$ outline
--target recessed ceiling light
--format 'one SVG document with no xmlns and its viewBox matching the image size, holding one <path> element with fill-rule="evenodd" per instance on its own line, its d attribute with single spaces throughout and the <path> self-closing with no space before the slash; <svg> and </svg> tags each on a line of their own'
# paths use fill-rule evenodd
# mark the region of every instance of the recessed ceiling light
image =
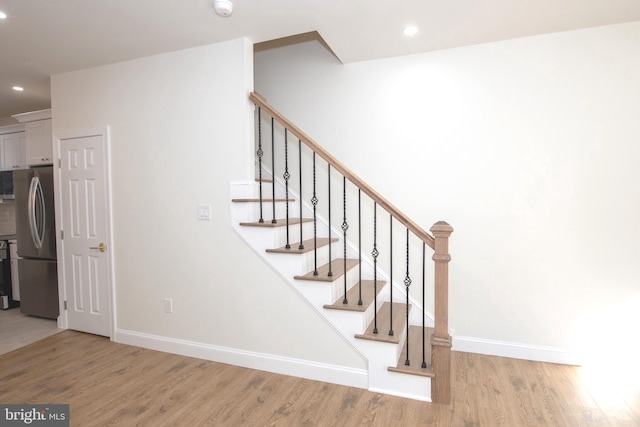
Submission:
<svg viewBox="0 0 640 427">
<path fill-rule="evenodd" d="M 0 11 L 0 20 L 5 19 L 7 18 L 6 12 L 5 14 L 3 11 Z"/>
<path fill-rule="evenodd" d="M 412 26 L 408 26 L 403 29 L 403 34 L 407 36 L 411 36 L 415 35 L 418 31 L 418 29 L 416 26 L 410 25 Z"/>
<path fill-rule="evenodd" d="M 11 88 L 15 91 L 21 92 L 24 91 L 24 88 L 20 86 L 14 86 Z"/>
</svg>

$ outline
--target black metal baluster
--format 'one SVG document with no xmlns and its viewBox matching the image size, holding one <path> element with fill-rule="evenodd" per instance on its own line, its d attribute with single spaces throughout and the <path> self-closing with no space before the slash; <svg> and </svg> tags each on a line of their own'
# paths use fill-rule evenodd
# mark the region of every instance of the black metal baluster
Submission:
<svg viewBox="0 0 640 427">
<path fill-rule="evenodd" d="M 376 334 L 378 333 L 377 322 L 377 259 L 379 255 L 379 252 L 377 248 L 377 209 L 377 205 L 374 201 L 373 211 L 374 215 L 373 228 L 373 246 L 372 255 L 374 266 L 374 326 L 373 333 Z"/>
<path fill-rule="evenodd" d="M 408 366 L 410 365 L 409 354 L 409 293 L 409 288 L 412 282 L 412 281 L 409 275 L 409 230 L 407 227 L 406 234 L 406 275 L 404 280 L 406 296 L 406 356 L 405 365 Z"/>
<path fill-rule="evenodd" d="M 344 272 L 343 276 L 344 280 L 344 293 L 343 304 L 348 304 L 347 293 L 347 235 L 348 225 L 346 215 L 346 177 L 343 176 L 343 222 L 341 227 L 343 231 L 343 254 Z"/>
<path fill-rule="evenodd" d="M 393 217 L 394 216 L 390 215 L 390 327 L 388 335 L 392 336 L 394 335 L 393 326 Z"/>
<path fill-rule="evenodd" d="M 361 230 L 362 226 L 361 215 L 361 191 L 362 190 L 358 189 L 358 238 L 359 268 L 359 283 L 358 281 L 359 290 L 358 288 L 359 294 L 358 305 L 361 306 L 363 305 L 362 296 L 362 248 L 361 250 L 362 242 L 362 234 Z"/>
<path fill-rule="evenodd" d="M 421 367 L 426 368 L 427 366 L 425 356 L 426 358 L 425 342 L 426 338 L 425 337 L 425 295 L 426 283 L 425 268 L 426 246 L 423 241 L 422 249 L 423 247 L 422 268 L 422 307 L 423 311 L 422 316 L 422 362 Z"/>
<path fill-rule="evenodd" d="M 327 276 L 332 277 L 333 276 L 332 267 L 332 254 L 331 256 L 332 248 L 331 239 L 332 235 L 331 224 L 331 166 L 332 165 L 328 164 L 328 223 L 329 245 L 329 263 L 328 265 L 329 269 Z"/>
<path fill-rule="evenodd" d="M 313 237 L 314 243 L 314 270 L 313 275 L 316 276 L 318 275 L 317 264 L 317 208 L 318 200 L 316 196 L 316 154 L 314 151 L 313 156 L 313 195 L 311 200 L 313 207 L 313 215 L 314 233 Z"/>
<path fill-rule="evenodd" d="M 286 242 L 285 249 L 291 249 L 290 243 L 289 224 L 289 183 L 290 175 L 288 169 L 288 133 L 285 127 L 285 171 L 283 175 L 285 182 L 285 193 L 286 215 Z"/>
<path fill-rule="evenodd" d="M 262 147 L 261 117 L 261 107 L 258 107 L 258 140 L 259 144 L 257 153 L 259 166 L 259 206 L 260 214 L 259 223 L 264 223 L 263 214 L 263 199 L 262 176 L 262 158 L 264 154 Z"/>
<path fill-rule="evenodd" d="M 302 194 L 302 167 L 301 140 L 299 139 L 298 149 L 299 153 L 299 207 L 300 213 L 299 211 L 300 219 L 300 243 L 298 249 L 303 250 L 304 249 L 303 238 L 303 217 Z"/>
<path fill-rule="evenodd" d="M 271 118 L 271 142 L 272 148 L 271 146 L 272 152 L 272 215 L 273 213 L 272 220 L 272 225 L 277 223 L 276 217 L 275 196 L 275 151 L 274 128 L 274 118 Z"/>
</svg>

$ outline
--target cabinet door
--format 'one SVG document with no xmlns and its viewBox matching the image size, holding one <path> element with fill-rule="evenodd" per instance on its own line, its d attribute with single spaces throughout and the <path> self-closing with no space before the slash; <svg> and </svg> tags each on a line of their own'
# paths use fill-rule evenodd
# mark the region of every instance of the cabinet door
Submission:
<svg viewBox="0 0 640 427">
<path fill-rule="evenodd" d="M 53 158 L 52 129 L 51 119 L 29 122 L 25 124 L 26 138 L 26 148 L 27 164 L 32 165 L 53 164 Z"/>
<path fill-rule="evenodd" d="M 8 170 L 27 169 L 26 159 L 25 132 L 19 132 L 0 136 L 0 169 L 4 171 Z"/>
</svg>

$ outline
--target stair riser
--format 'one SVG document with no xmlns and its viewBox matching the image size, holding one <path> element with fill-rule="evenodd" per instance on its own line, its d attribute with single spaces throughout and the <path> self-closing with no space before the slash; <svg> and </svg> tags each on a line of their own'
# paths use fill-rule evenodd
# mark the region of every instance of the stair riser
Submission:
<svg viewBox="0 0 640 427">
<path fill-rule="evenodd" d="M 362 314 L 359 312 L 343 310 L 325 310 L 324 313 L 328 320 L 339 329 L 342 333 L 351 338 L 351 341 L 361 341 L 353 338 L 353 331 L 363 332 L 368 325 L 363 322 Z M 354 345 L 358 346 L 359 342 L 355 342 Z"/>
<path fill-rule="evenodd" d="M 312 252 L 303 254 L 270 253 L 267 253 L 267 257 L 274 263 L 290 272 L 292 276 L 303 276 L 314 270 L 313 250 Z M 318 266 L 322 265 L 328 261 L 328 247 L 318 248 Z M 312 281 L 312 282 L 325 287 L 330 291 L 330 282 L 316 281 Z M 292 259 L 297 261 L 292 263 Z M 302 262 L 303 258 L 306 261 Z M 300 263 L 296 262 L 300 260 Z"/>
<path fill-rule="evenodd" d="M 317 248 L 317 255 L 315 254 L 313 250 L 300 255 L 300 271 L 296 274 L 303 275 L 312 271 L 317 267 L 319 267 L 329 262 L 329 247 L 330 246 L 327 245 Z M 332 256 L 336 257 L 335 256 L 337 249 L 337 244 L 333 243 L 331 247 Z M 316 263 L 316 256 L 318 261 Z"/>
<path fill-rule="evenodd" d="M 284 246 L 287 242 L 287 227 L 286 226 L 278 227 L 273 229 L 273 244 L 272 248 L 279 248 Z M 300 229 L 300 224 L 290 224 L 288 228 L 289 238 L 289 243 L 291 244 L 301 242 Z M 302 240 L 308 239 L 313 237 L 314 227 L 313 222 L 306 222 L 302 224 Z M 319 233 L 317 237 L 323 237 Z"/>
<path fill-rule="evenodd" d="M 375 308 L 379 310 L 384 302 L 388 300 L 388 285 L 385 284 L 384 286 L 377 296 L 376 300 L 378 304 L 374 306 L 373 301 L 367 309 L 363 314 L 363 320 L 364 326 L 363 331 L 370 324 L 373 322 L 374 318 Z"/>
<path fill-rule="evenodd" d="M 262 182 L 262 198 L 272 198 L 273 192 L 273 188 L 272 183 Z M 275 190 L 275 194 L 276 198 L 285 197 L 286 192 L 284 187 L 280 187 L 276 182 Z M 259 198 L 260 192 L 259 183 L 256 183 L 255 187 L 251 193 L 251 197 L 255 198 Z M 290 192 L 290 198 L 292 197 Z"/>
<path fill-rule="evenodd" d="M 380 356 L 379 363 L 383 366 L 387 367 L 395 365 L 402 352 L 402 348 L 404 345 L 406 334 L 406 327 L 399 329 L 394 329 L 394 336 L 400 340 L 399 344 L 395 344 L 364 339 L 355 339 L 357 348 L 369 349 L 372 343 L 375 344 L 376 354 Z M 388 326 L 388 322 L 383 322 L 384 319 L 379 319 L 379 332 L 380 336 L 387 337 L 389 332 Z"/>
<path fill-rule="evenodd" d="M 325 313 L 324 306 L 329 301 L 334 302 L 339 298 L 343 298 L 344 294 L 344 276 L 339 276 L 333 282 L 310 280 L 294 280 L 302 292 L 307 297 Z M 347 291 L 356 284 L 358 279 L 357 268 L 353 268 L 347 272 Z M 361 313 L 356 313 L 361 317 Z M 312 271 L 313 269 L 306 271 L 307 272 Z"/>
<path fill-rule="evenodd" d="M 260 217 L 260 202 L 238 202 L 241 203 L 246 203 L 247 207 L 247 222 L 254 221 L 258 221 Z M 273 205 L 271 201 L 262 201 L 262 218 L 266 221 L 271 221 L 273 218 Z M 286 218 L 287 210 L 286 202 L 280 201 L 276 201 L 275 205 L 276 211 L 275 219 L 282 219 Z M 296 203 L 289 201 L 289 218 L 299 218 L 299 209 Z"/>
<path fill-rule="evenodd" d="M 252 226 L 241 226 L 237 224 L 231 224 L 243 235 L 247 236 L 253 243 L 254 239 L 259 245 L 257 249 L 264 251 L 271 249 L 283 247 L 287 242 L 286 227 Z M 296 225 L 290 225 L 289 232 L 289 243 L 292 245 L 300 241 L 300 227 L 297 223 Z M 303 223 L 303 237 L 313 231 L 313 223 Z M 268 223 L 269 219 L 264 222 Z"/>
<path fill-rule="evenodd" d="M 267 261 L 284 278 L 288 279 L 298 274 L 299 274 L 299 266 L 296 262 L 291 262 L 292 257 L 295 257 L 296 255 L 276 253 L 266 253 L 265 257 Z"/>
<path fill-rule="evenodd" d="M 332 244 L 331 248 L 331 252 L 329 252 L 329 246 L 318 248 L 318 259 L 317 266 L 319 267 L 329 263 L 330 258 L 331 260 L 332 271 L 342 271 L 343 267 L 343 253 L 337 242 Z M 306 273 L 314 270 L 314 256 L 312 251 L 310 254 L 306 254 L 309 260 L 304 260 L 302 261 L 308 264 L 302 269 Z M 358 267 L 351 268 L 350 272 Z"/>
<path fill-rule="evenodd" d="M 331 298 L 331 286 L 327 283 L 314 281 L 300 280 L 294 280 L 296 289 L 314 306 L 319 310 L 322 310 L 323 305 Z"/>
<path fill-rule="evenodd" d="M 421 319 L 422 311 L 420 310 L 415 310 L 411 309 L 409 315 L 409 324 L 422 326 L 422 317 Z M 393 292 L 393 301 L 402 303 L 406 304 L 406 294 L 404 293 L 404 289 L 399 289 L 396 285 Z M 390 288 L 385 288 L 385 293 L 383 301 L 389 301 Z M 425 318 L 425 326 L 429 327 L 433 327 L 433 320 L 429 318 Z M 413 305 L 411 298 L 408 304 Z"/>
<path fill-rule="evenodd" d="M 369 390 L 382 393 L 429 402 L 431 401 L 431 378 L 422 376 L 402 374 L 388 371 L 382 366 L 373 370 L 370 362 Z"/>
<path fill-rule="evenodd" d="M 340 277 L 330 283 L 331 289 L 331 298 L 328 302 L 333 302 L 340 298 L 344 298 L 344 285 L 345 281 L 344 277 Z M 347 272 L 346 277 L 347 291 L 359 281 L 358 270 L 357 266 Z M 342 262 L 342 260 L 338 260 L 337 262 Z"/>
</svg>

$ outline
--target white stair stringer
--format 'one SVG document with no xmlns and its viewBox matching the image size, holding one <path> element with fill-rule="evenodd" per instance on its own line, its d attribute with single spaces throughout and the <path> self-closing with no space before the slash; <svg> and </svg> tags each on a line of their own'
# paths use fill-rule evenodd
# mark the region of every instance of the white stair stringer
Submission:
<svg viewBox="0 0 640 427">
<path fill-rule="evenodd" d="M 262 227 L 240 226 L 240 222 L 253 222 L 257 220 L 248 216 L 251 203 L 231 203 L 230 218 L 232 228 L 291 288 L 352 346 L 357 351 L 368 361 L 368 387 L 370 391 L 425 401 L 431 401 L 431 377 L 398 373 L 388 371 L 388 367 L 395 366 L 404 343 L 405 331 L 394 331 L 402 336 L 399 344 L 388 343 L 355 338 L 355 335 L 363 333 L 373 318 L 373 308 L 369 307 L 365 312 L 325 309 L 324 305 L 331 304 L 343 294 L 344 286 L 344 279 L 341 275 L 333 282 L 323 282 L 293 279 L 297 275 L 304 275 L 313 269 L 313 251 L 303 254 L 292 254 L 270 253 L 265 250 L 283 247 L 286 242 L 283 238 L 282 227 Z M 250 181 L 230 182 L 230 199 L 256 198 L 258 184 Z M 390 283 L 386 283 L 377 297 L 377 306 L 379 310 L 384 301 L 388 301 Z M 318 267 L 328 262 L 328 245 L 318 249 Z M 358 280 L 358 272 L 356 267 L 347 272 L 347 288 L 355 285 Z M 303 238 L 308 239 L 313 233 L 313 222 L 303 223 Z M 328 226 L 318 218 L 318 237 L 326 237 L 328 233 Z M 332 257 L 342 256 L 342 241 L 340 240 L 332 245 Z M 294 229 L 299 230 L 299 223 L 290 229 L 290 241 L 292 245 L 299 242 L 299 231 L 292 237 Z M 417 317 L 413 312 L 421 312 L 412 304 L 410 324 L 419 324 L 413 320 Z M 362 279 L 373 277 L 365 266 Z M 307 218 L 312 218 L 312 212 L 302 213 Z M 271 217 L 267 216 L 264 221 L 270 221 Z M 332 237 L 342 238 L 334 233 Z M 290 208 L 298 203 L 290 203 Z M 379 280 L 388 280 L 379 276 Z M 303 211 L 309 208 L 303 206 Z"/>
</svg>

